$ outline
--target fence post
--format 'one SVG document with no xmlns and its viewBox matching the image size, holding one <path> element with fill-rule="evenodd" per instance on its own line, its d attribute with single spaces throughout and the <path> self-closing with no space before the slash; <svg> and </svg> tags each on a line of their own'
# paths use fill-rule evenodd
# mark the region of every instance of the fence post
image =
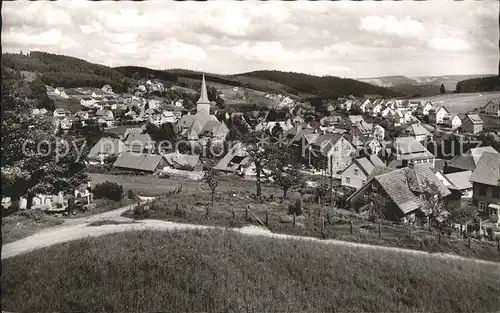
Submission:
<svg viewBox="0 0 500 313">
<path fill-rule="evenodd" d="M 378 236 L 380 240 L 381 238 L 381 224 L 379 221 L 378 226 Z"/>
<path fill-rule="evenodd" d="M 438 243 L 441 244 L 441 232 L 439 232 L 438 235 Z"/>
<path fill-rule="evenodd" d="M 498 253 L 500 256 L 500 239 L 498 239 L 497 242 L 497 247 Z"/>
<path fill-rule="evenodd" d="M 324 218 L 321 218 L 321 228 L 322 234 L 324 232 L 325 228 L 325 222 Z"/>
<path fill-rule="evenodd" d="M 265 225 L 268 226 L 268 211 L 266 208 L 265 215 Z"/>
<path fill-rule="evenodd" d="M 209 208 L 207 205 L 206 210 L 206 219 L 210 218 L 209 217 Z"/>
<path fill-rule="evenodd" d="M 293 216 L 293 226 L 297 225 L 296 224 L 296 215 L 294 211 Z"/>
<path fill-rule="evenodd" d="M 409 227 L 409 237 L 411 241 L 412 239 L 412 229 L 410 225 Z"/>
<path fill-rule="evenodd" d="M 471 248 L 471 238 L 469 235 L 468 240 L 468 247 Z"/>
<path fill-rule="evenodd" d="M 245 219 L 248 219 L 248 205 L 245 209 Z"/>
<path fill-rule="evenodd" d="M 349 224 L 350 224 L 350 233 L 352 236 L 353 232 L 353 224 L 352 219 Z"/>
<path fill-rule="evenodd" d="M 232 218 L 235 219 L 235 212 L 233 207 L 232 210 Z"/>
</svg>

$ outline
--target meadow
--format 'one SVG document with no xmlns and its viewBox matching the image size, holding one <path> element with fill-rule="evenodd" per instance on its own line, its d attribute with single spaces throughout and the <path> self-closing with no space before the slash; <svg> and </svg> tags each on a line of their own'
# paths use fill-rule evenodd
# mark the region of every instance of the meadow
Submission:
<svg viewBox="0 0 500 313">
<path fill-rule="evenodd" d="M 474 109 L 482 107 L 486 105 L 488 101 L 492 100 L 496 100 L 500 98 L 500 92 L 482 92 L 480 93 L 465 93 L 447 94 L 430 97 L 426 97 L 411 99 L 414 100 L 430 101 L 433 103 L 443 105 L 447 109 L 453 113 L 457 114 L 464 113 L 468 113 Z"/>
<path fill-rule="evenodd" d="M 499 265 L 448 259 L 355 247 L 334 246 L 297 240 L 281 240 L 214 230 L 193 231 L 137 231 L 83 239 L 38 250 L 2 261 L 2 310 L 21 312 L 153 312 L 157 311 L 172 312 L 385 312 L 491 312 L 499 310 L 500 276 Z"/>
</svg>

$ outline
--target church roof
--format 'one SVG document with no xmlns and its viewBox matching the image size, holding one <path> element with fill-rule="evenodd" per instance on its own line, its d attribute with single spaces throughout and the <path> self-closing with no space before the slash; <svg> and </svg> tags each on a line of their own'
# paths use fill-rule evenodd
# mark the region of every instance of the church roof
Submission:
<svg viewBox="0 0 500 313">
<path fill-rule="evenodd" d="M 210 104 L 210 102 L 208 98 L 207 90 L 206 85 L 204 73 L 202 79 L 201 94 L 199 100 L 198 99 L 197 104 Z"/>
</svg>

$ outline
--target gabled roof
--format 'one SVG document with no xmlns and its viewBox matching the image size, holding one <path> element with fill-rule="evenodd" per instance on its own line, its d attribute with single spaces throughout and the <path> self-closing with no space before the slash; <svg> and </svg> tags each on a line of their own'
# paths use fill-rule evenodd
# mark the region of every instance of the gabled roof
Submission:
<svg viewBox="0 0 500 313">
<path fill-rule="evenodd" d="M 247 165 L 252 161 L 248 154 L 245 148 L 242 143 L 237 142 L 233 147 L 214 167 L 214 169 L 224 171 L 235 172 L 239 166 L 245 166 Z"/>
<path fill-rule="evenodd" d="M 460 190 L 468 189 L 472 188 L 472 185 L 469 180 L 470 180 L 472 173 L 472 171 L 460 171 L 462 172 L 458 172 L 444 175 L 445 177 L 452 185 L 447 188 L 451 189 L 455 189 Z"/>
<path fill-rule="evenodd" d="M 138 170 L 151 172 L 155 171 L 159 164 L 162 159 L 161 155 L 146 154 L 142 154 L 127 152 L 123 152 L 117 159 L 113 165 L 115 167 L 125 168 L 130 169 Z"/>
<path fill-rule="evenodd" d="M 364 120 L 362 116 L 360 115 L 349 115 L 349 121 L 353 124 L 354 124 L 358 122 L 364 122 Z"/>
<path fill-rule="evenodd" d="M 396 153 L 400 155 L 416 155 L 424 157 L 434 157 L 434 155 L 427 150 L 422 144 L 413 137 L 397 137 L 394 141 L 394 148 L 396 149 Z"/>
<path fill-rule="evenodd" d="M 500 186 L 500 154 L 496 153 L 484 152 L 479 160 L 475 169 L 471 176 L 470 181 L 472 182 L 484 184 L 492 186 Z"/>
<path fill-rule="evenodd" d="M 439 196 L 444 197 L 450 194 L 450 192 L 429 168 L 423 167 L 417 167 L 413 169 L 405 168 L 394 170 L 387 169 L 385 173 L 373 175 L 362 188 L 357 191 L 346 200 L 348 201 L 354 196 L 365 189 L 364 186 L 371 184 L 373 180 L 378 182 L 387 195 L 402 212 L 406 214 L 421 208 L 424 204 L 417 195 L 423 191 L 425 184 L 429 183 L 436 186 Z"/>
<path fill-rule="evenodd" d="M 107 137 L 103 137 L 95 144 L 89 152 L 88 155 L 90 157 L 96 157 L 100 155 L 101 154 L 117 154 L 121 153 L 125 151 L 125 144 L 120 140 L 116 138 Z"/>
<path fill-rule="evenodd" d="M 485 152 L 497 154 L 500 153 L 492 147 L 490 146 L 486 146 L 482 147 L 472 148 L 468 151 L 468 155 L 472 156 L 474 162 L 477 166 L 479 160 L 484 152 Z"/>
<path fill-rule="evenodd" d="M 188 167 L 192 168 L 196 166 L 200 160 L 200 156 L 198 155 L 190 155 L 182 154 L 175 152 L 163 155 L 163 157 L 169 165 L 176 167 Z"/>
<path fill-rule="evenodd" d="M 129 133 L 124 143 L 128 145 L 133 144 L 135 145 L 138 144 L 146 145 L 151 143 L 152 141 L 152 139 L 150 135 L 149 134 L 145 134 L 133 132 L 131 133 Z"/>
<path fill-rule="evenodd" d="M 474 124 L 482 124 L 484 123 L 480 116 L 476 114 L 471 114 L 467 115 L 467 118 Z"/>
<path fill-rule="evenodd" d="M 431 133 L 419 123 L 415 123 L 408 126 L 405 130 L 406 133 L 407 131 L 410 135 L 415 136 L 425 135 L 427 136 L 431 135 Z"/>
</svg>

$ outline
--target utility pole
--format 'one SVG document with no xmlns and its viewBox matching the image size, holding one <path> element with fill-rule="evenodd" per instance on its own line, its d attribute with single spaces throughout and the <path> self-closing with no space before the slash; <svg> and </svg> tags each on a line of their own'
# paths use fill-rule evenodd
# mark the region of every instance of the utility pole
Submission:
<svg viewBox="0 0 500 313">
<path fill-rule="evenodd" d="M 330 158 L 330 206 L 333 206 L 333 155 L 331 155 Z"/>
</svg>

